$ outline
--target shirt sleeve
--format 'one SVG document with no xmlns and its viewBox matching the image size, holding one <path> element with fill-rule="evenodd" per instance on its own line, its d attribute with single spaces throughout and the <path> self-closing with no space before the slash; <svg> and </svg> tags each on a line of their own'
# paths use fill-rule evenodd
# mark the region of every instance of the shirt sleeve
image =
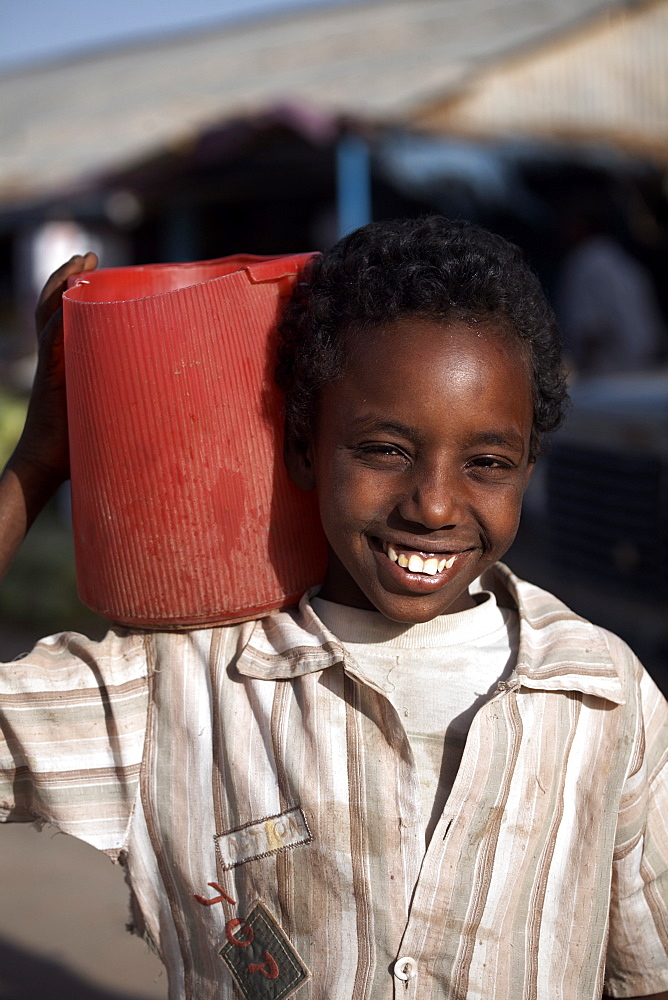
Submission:
<svg viewBox="0 0 668 1000">
<path fill-rule="evenodd" d="M 74 633 L 62 633 L 43 640 L 24 658 L 0 666 L 0 821 L 45 821 L 115 857 L 124 846 L 138 788 L 145 734 L 148 699 L 147 663 L 142 635 L 113 629 L 101 642 L 94 642 Z"/>
<path fill-rule="evenodd" d="M 639 668 L 639 709 L 632 761 L 620 805 L 616 848 L 613 863 L 610 928 L 606 967 L 605 994 L 620 998 L 646 995 L 668 990 L 668 707 L 666 701 L 647 674 Z"/>
</svg>

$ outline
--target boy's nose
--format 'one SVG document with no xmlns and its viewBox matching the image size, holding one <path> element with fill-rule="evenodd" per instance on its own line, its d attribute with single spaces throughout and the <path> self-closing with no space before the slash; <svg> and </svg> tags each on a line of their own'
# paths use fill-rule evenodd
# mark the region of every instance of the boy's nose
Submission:
<svg viewBox="0 0 668 1000">
<path fill-rule="evenodd" d="M 418 523 L 431 530 L 453 527 L 458 524 L 461 518 L 461 499 L 457 497 L 453 482 L 445 482 L 445 476 L 435 475 L 426 478 L 415 484 L 411 492 L 403 498 L 397 506 L 398 511 L 404 520 Z"/>
</svg>

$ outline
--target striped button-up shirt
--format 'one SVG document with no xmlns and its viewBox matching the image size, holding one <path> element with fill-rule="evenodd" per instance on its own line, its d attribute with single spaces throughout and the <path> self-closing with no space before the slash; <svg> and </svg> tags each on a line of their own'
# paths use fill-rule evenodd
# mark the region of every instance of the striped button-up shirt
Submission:
<svg viewBox="0 0 668 1000">
<path fill-rule="evenodd" d="M 619 998 L 668 989 L 668 799 L 665 701 L 623 642 L 573 614 L 556 599 L 498 566 L 483 579 L 501 604 L 515 604 L 521 621 L 516 669 L 474 717 L 455 784 L 426 851 L 417 770 L 399 715 L 335 637 L 324 628 L 306 599 L 298 608 L 241 625 L 176 634 L 112 632 L 99 644 L 68 633 L 42 641 L 26 658 L 3 668 L 1 685 L 0 801 L 7 820 L 43 819 L 107 852 L 127 867 L 141 930 L 154 942 L 169 971 L 170 998 L 304 1000 L 520 1000 L 593 1000 L 604 991 Z"/>
</svg>

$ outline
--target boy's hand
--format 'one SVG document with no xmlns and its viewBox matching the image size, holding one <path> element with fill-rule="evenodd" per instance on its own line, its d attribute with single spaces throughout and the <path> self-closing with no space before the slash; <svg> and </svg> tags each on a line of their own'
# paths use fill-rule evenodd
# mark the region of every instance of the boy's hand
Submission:
<svg viewBox="0 0 668 1000">
<path fill-rule="evenodd" d="M 50 276 L 41 293 L 35 314 L 38 342 L 38 363 L 24 430 L 9 465 L 17 470 L 29 470 L 32 477 L 36 477 L 43 482 L 45 493 L 51 492 L 69 477 L 69 452 L 68 443 L 61 297 L 67 286 L 67 279 L 76 273 L 93 270 L 98 262 L 95 253 L 88 253 L 84 256 L 75 255 Z"/>
<path fill-rule="evenodd" d="M 30 525 L 55 490 L 69 475 L 69 450 L 68 445 L 61 298 L 70 275 L 94 269 L 98 264 L 95 254 L 89 253 L 84 256 L 76 255 L 49 278 L 41 294 L 36 312 L 37 331 L 39 344 L 38 363 L 25 425 L 21 438 L 0 479 L 0 580 L 9 567 Z"/>
</svg>

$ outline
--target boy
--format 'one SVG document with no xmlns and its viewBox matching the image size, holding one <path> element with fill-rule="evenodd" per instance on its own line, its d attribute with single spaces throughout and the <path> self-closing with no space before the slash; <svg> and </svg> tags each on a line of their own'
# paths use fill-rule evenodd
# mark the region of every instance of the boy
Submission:
<svg viewBox="0 0 668 1000">
<path fill-rule="evenodd" d="M 98 847 L 127 867 L 139 929 L 155 944 L 168 969 L 171 998 L 361 998 L 594 1000 L 604 990 L 613 997 L 668 996 L 666 861 L 665 703 L 624 643 L 574 615 L 552 596 L 516 579 L 497 562 L 512 542 L 542 434 L 558 426 L 565 397 L 555 325 L 538 284 L 514 247 L 471 225 L 434 219 L 367 225 L 310 264 L 285 313 L 277 376 L 286 393 L 287 463 L 294 480 L 306 490 L 317 486 L 330 559 L 323 585 L 291 609 L 248 624 L 176 634 L 111 631 L 99 645 L 73 635 L 53 637 L 4 671 L 6 818 L 48 820 Z M 49 489 L 66 474 L 58 319 L 47 321 L 27 430 L 0 484 L 0 547 L 6 561 Z M 68 273 L 95 265 L 90 256 L 66 264 L 46 288 L 39 318 L 51 314 Z"/>
</svg>

